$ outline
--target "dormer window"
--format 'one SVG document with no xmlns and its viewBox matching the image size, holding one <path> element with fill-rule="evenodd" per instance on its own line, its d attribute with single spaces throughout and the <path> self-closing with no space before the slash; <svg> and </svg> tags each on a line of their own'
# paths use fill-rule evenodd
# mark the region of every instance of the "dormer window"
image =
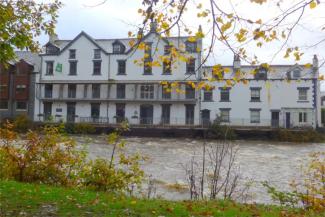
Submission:
<svg viewBox="0 0 325 217">
<path fill-rule="evenodd" d="M 186 51 L 190 53 L 194 53 L 197 52 L 197 43 L 195 42 L 186 41 L 185 46 L 186 44 Z"/>
<path fill-rule="evenodd" d="M 124 53 L 125 49 L 125 47 L 121 42 L 117 41 L 116 40 L 113 44 L 113 53 L 118 54 Z"/>
<path fill-rule="evenodd" d="M 292 77 L 295 79 L 299 79 L 301 76 L 301 71 L 299 69 L 295 69 L 294 71 L 293 69 L 292 75 L 293 73 Z"/>
<path fill-rule="evenodd" d="M 74 49 L 70 49 L 69 52 L 69 59 L 76 59 L 76 50 Z"/>
<path fill-rule="evenodd" d="M 261 67 L 256 71 L 255 78 L 256 79 L 267 79 L 267 69 L 263 67 Z"/>
<path fill-rule="evenodd" d="M 55 55 L 59 52 L 59 48 L 49 43 L 49 44 L 46 45 L 46 54 Z"/>
</svg>

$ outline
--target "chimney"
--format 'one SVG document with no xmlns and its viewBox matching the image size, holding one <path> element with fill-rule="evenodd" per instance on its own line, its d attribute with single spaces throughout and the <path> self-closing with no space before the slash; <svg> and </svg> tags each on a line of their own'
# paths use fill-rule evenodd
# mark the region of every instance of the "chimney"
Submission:
<svg viewBox="0 0 325 217">
<path fill-rule="evenodd" d="M 57 34 L 55 33 L 51 34 L 49 36 L 49 42 L 54 44 L 56 40 L 58 40 L 59 39 Z"/>
<path fill-rule="evenodd" d="M 318 69 L 318 64 L 319 66 L 317 55 L 314 55 L 313 60 L 313 69 Z"/>
<path fill-rule="evenodd" d="M 151 18 L 150 28 L 150 32 L 153 33 L 157 32 L 157 21 L 152 19 Z"/>
<path fill-rule="evenodd" d="M 234 55 L 233 65 L 234 71 L 236 71 L 241 68 L 241 63 L 240 56 L 237 54 Z"/>
</svg>

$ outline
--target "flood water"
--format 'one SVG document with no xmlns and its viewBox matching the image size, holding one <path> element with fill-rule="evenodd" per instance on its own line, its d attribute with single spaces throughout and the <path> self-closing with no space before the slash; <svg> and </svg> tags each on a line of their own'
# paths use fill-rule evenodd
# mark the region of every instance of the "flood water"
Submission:
<svg viewBox="0 0 325 217">
<path fill-rule="evenodd" d="M 313 144 L 303 143 L 304 144 L 263 141 L 233 141 L 232 143 L 237 144 L 238 150 L 236 164 L 239 165 L 242 176 L 245 180 L 253 179 L 254 183 L 249 192 L 251 199 L 247 202 L 268 203 L 272 202 L 264 187 L 260 183 L 263 181 L 268 181 L 283 190 L 289 190 L 288 184 L 293 179 L 300 179 L 301 170 L 300 167 L 303 163 L 306 166 L 308 154 L 317 151 L 325 151 L 325 144 L 321 144 L 317 143 Z M 199 157 L 202 153 L 203 140 L 196 139 L 172 138 L 151 138 L 130 137 L 126 138 L 127 144 L 126 148 L 129 153 L 138 152 L 150 158 L 141 166 L 147 175 L 151 175 L 153 179 L 158 180 L 160 184 L 156 186 L 157 190 L 156 196 L 162 196 L 163 198 L 175 200 L 185 199 L 189 199 L 189 192 L 180 192 L 174 189 L 166 188 L 166 185 L 178 183 L 183 184 L 187 183 L 184 167 L 191 159 L 194 154 L 198 158 L 195 159 L 202 160 Z M 105 144 L 105 136 L 98 136 L 94 137 L 75 137 L 79 144 L 88 144 L 89 153 L 91 158 L 102 157 L 109 157 L 111 152 L 111 147 Z M 213 145 L 217 144 L 217 141 L 208 141 L 208 144 Z"/>
</svg>

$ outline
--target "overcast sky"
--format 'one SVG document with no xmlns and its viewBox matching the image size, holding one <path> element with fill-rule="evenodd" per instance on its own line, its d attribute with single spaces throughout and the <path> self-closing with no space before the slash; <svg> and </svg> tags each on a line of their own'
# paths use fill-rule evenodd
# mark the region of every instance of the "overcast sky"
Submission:
<svg viewBox="0 0 325 217">
<path fill-rule="evenodd" d="M 72 39 L 83 30 L 94 38 L 126 38 L 128 31 L 136 31 L 136 25 L 141 24 L 141 18 L 136 10 L 141 6 L 141 0 L 108 0 L 104 5 L 93 7 L 103 0 L 60 0 L 65 4 L 60 11 L 56 31 L 60 39 Z M 304 18 L 294 32 L 289 42 L 290 46 L 305 46 L 313 44 L 325 37 L 325 31 L 320 31 L 320 26 L 325 24 L 325 2 L 312 10 L 308 8 L 305 12 Z M 253 20 L 261 19 L 266 20 L 281 12 L 274 4 L 275 0 L 268 0 L 269 3 L 262 5 L 253 4 L 248 0 L 217 0 L 225 3 L 221 5 L 227 10 L 230 11 L 233 6 L 239 14 Z M 232 64 L 233 58 L 232 54 L 222 44 L 216 44 L 214 51 L 214 55 L 209 59 L 209 64 L 214 64 L 218 63 L 225 64 Z M 258 49 L 254 46 L 249 46 L 250 52 L 256 54 L 262 62 L 270 62 L 275 52 L 278 50 L 280 43 L 276 43 L 263 46 L 262 49 Z M 325 60 L 325 42 L 314 48 L 304 49 L 305 53 L 300 63 L 304 63 L 311 62 L 313 54 L 317 54 L 321 63 Z M 196 16 L 197 11 L 189 11 L 186 15 L 186 23 L 195 29 L 201 23 L 204 31 L 208 31 L 210 26 L 199 20 Z M 275 64 L 293 64 L 294 60 L 283 59 L 283 53 L 281 53 L 270 63 Z M 284 9 L 298 0 L 285 0 L 281 9 Z M 45 44 L 48 40 L 47 36 L 42 36 L 40 39 L 41 44 Z M 299 14 L 293 14 L 289 20 L 294 21 Z M 203 2 L 203 6 L 206 0 L 196 0 L 196 3 Z M 207 46 L 209 42 L 207 39 L 202 42 Z"/>
</svg>

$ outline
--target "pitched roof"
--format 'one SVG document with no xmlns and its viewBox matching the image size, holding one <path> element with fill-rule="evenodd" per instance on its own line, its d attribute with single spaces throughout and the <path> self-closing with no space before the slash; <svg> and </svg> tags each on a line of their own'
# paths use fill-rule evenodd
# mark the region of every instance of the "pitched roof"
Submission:
<svg viewBox="0 0 325 217">
<path fill-rule="evenodd" d="M 34 68 L 34 72 L 39 72 L 40 70 L 41 63 L 41 59 L 39 55 L 37 53 L 33 53 L 29 51 L 15 51 L 15 53 L 17 57 L 14 61 L 16 63 L 21 60 L 23 60 L 27 63 L 33 66 Z"/>
</svg>

